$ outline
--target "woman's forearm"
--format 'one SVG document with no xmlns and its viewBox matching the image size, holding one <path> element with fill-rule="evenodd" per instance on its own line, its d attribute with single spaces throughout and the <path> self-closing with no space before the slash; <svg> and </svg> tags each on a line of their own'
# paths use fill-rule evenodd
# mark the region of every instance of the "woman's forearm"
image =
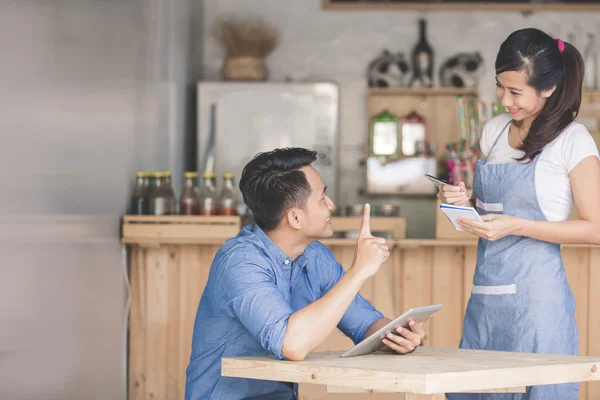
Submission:
<svg viewBox="0 0 600 400">
<path fill-rule="evenodd" d="M 530 220 L 517 218 L 517 227 L 515 234 L 520 235 L 547 242 L 562 244 L 600 244 L 600 223 L 586 220 L 574 220 L 557 222 Z"/>
</svg>

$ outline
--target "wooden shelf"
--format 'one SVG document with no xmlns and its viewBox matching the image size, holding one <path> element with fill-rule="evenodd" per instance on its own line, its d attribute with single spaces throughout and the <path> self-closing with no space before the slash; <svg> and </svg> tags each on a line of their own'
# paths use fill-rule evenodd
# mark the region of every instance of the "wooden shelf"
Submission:
<svg viewBox="0 0 600 400">
<path fill-rule="evenodd" d="M 410 239 L 399 241 L 397 242 L 397 246 L 401 248 L 406 249 L 426 247 L 456 247 L 473 246 L 477 246 L 478 240 L 474 236 L 473 239 L 455 239 Z"/>
<path fill-rule="evenodd" d="M 122 230 L 122 242 L 128 244 L 135 244 L 146 247 L 159 247 L 163 245 L 189 244 L 204 245 L 221 245 L 228 239 L 237 235 L 242 226 L 242 219 L 238 216 L 154 216 L 148 215 L 140 216 L 128 215 L 123 217 Z M 405 238 L 406 234 L 406 219 L 401 217 L 385 217 L 371 216 L 371 231 L 376 232 L 391 232 L 394 239 L 389 239 L 388 243 L 392 245 L 398 240 Z M 347 217 L 333 216 L 332 221 L 335 232 L 351 232 L 360 230 L 361 217 Z M 338 246 L 355 245 L 357 240 L 346 238 L 332 238 L 323 240 L 324 245 Z"/>
<path fill-rule="evenodd" d="M 450 95 L 458 96 L 463 95 L 467 96 L 474 95 L 478 95 L 478 88 L 464 88 L 442 87 L 435 87 L 433 88 L 368 88 L 368 94 L 371 95 L 380 96 L 384 95 L 397 96 L 404 96 L 408 95 L 423 96 Z"/>
<path fill-rule="evenodd" d="M 127 216 L 123 217 L 122 234 L 122 243 L 137 244 L 149 246 L 164 244 L 206 244 L 214 242 L 223 242 L 227 239 L 236 235 L 241 228 L 241 218 L 237 216 Z"/>
<path fill-rule="evenodd" d="M 591 11 L 600 12 L 600 4 L 585 3 L 567 4 L 533 4 L 513 3 L 509 4 L 489 3 L 426 3 L 412 3 L 368 2 L 337 3 L 330 0 L 323 0 L 323 8 L 330 10 L 407 10 L 434 11 L 488 11 L 511 12 L 546 12 L 550 11 L 561 12 L 572 12 Z"/>
<path fill-rule="evenodd" d="M 466 96 L 477 96 L 479 92 L 477 88 L 460 88 L 446 87 L 424 88 L 418 88 L 401 87 L 397 88 L 368 88 L 368 94 L 374 96 L 402 96 L 413 95 L 418 96 L 453 95 L 457 96 L 461 95 Z M 591 98 L 600 100 L 600 90 L 584 90 L 581 96 L 585 99 Z"/>
<path fill-rule="evenodd" d="M 582 93 L 582 105 L 583 107 L 586 103 L 590 104 L 590 103 L 595 105 L 596 103 L 600 103 L 600 90 L 596 91 L 584 90 Z"/>
</svg>

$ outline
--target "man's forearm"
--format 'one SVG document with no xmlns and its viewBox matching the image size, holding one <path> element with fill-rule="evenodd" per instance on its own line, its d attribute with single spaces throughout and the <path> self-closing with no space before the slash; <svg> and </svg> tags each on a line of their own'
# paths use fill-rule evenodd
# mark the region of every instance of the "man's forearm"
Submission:
<svg viewBox="0 0 600 400">
<path fill-rule="evenodd" d="M 391 320 L 387 318 L 381 318 L 377 320 L 370 326 L 365 334 L 361 340 L 365 340 L 366 338 L 370 336 L 389 323 Z"/>
<path fill-rule="evenodd" d="M 354 299 L 366 278 L 352 268 L 343 275 L 330 291 L 318 300 L 292 314 L 289 319 L 282 348 L 282 354 L 289 360 L 303 360 L 305 356 L 321 344 L 333 331 Z"/>
</svg>

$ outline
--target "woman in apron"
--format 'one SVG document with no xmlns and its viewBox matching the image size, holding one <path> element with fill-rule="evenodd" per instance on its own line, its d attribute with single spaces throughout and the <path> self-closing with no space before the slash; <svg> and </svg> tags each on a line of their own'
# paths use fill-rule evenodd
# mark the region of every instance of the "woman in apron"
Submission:
<svg viewBox="0 0 600 400">
<path fill-rule="evenodd" d="M 474 178 L 472 199 L 467 198 L 464 183 L 443 186 L 438 195 L 443 203 L 476 207 L 484 222 L 460 220 L 463 230 L 479 236 L 477 259 L 472 292 L 466 312 L 460 348 L 578 355 L 578 332 L 574 317 L 575 300 L 567 281 L 561 257 L 560 244 L 600 244 L 600 164 L 597 148 L 592 137 L 584 126 L 574 121 L 580 107 L 583 75 L 583 61 L 579 52 L 571 45 L 535 29 L 524 29 L 512 33 L 501 46 L 495 64 L 498 95 L 508 112 L 492 119 L 485 126 L 480 147 L 487 158 L 478 161 Z M 448 394 L 450 400 L 527 400 L 577 400 L 579 384 L 563 384 L 528 387 L 526 393 L 482 394 Z M 581 219 L 567 221 L 573 202 L 577 207 Z"/>
</svg>

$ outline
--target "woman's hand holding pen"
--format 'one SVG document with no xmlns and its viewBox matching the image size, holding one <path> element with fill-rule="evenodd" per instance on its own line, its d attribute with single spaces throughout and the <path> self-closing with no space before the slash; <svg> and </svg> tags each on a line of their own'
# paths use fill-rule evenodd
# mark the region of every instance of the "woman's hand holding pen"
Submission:
<svg viewBox="0 0 600 400">
<path fill-rule="evenodd" d="M 508 235 L 515 234 L 519 231 L 521 219 L 512 216 L 497 214 L 488 214 L 482 216 L 483 222 L 467 219 L 459 218 L 457 221 L 463 231 L 473 234 L 490 241 L 498 240 Z M 450 185 L 442 185 L 439 189 L 438 196 L 442 203 L 459 206 L 474 206 L 467 195 L 467 191 L 464 182 L 459 182 L 458 186 Z"/>
<path fill-rule="evenodd" d="M 441 200 L 442 203 L 447 204 L 461 206 L 472 206 L 470 199 L 468 198 L 468 194 L 464 182 L 459 182 L 458 186 L 450 185 L 442 185 L 439 189 L 437 197 Z"/>
</svg>

